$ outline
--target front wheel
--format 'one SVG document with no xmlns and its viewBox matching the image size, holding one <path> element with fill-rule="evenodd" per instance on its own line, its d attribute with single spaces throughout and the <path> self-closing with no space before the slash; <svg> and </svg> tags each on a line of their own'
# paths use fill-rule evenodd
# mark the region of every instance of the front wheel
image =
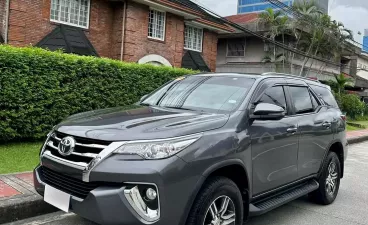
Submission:
<svg viewBox="0 0 368 225">
<path fill-rule="evenodd" d="M 340 184 L 341 174 L 341 164 L 339 159 L 335 152 L 329 152 L 326 160 L 324 163 L 322 172 L 318 182 L 319 182 L 319 189 L 311 193 L 312 199 L 319 203 L 324 205 L 328 205 L 334 202 L 338 193 Z"/>
<path fill-rule="evenodd" d="M 241 193 L 239 189 L 235 183 L 231 180 L 227 178 L 223 177 L 215 177 L 209 179 L 204 185 L 197 197 L 194 203 L 188 218 L 186 225 L 241 225 L 243 222 L 243 205 Z"/>
</svg>

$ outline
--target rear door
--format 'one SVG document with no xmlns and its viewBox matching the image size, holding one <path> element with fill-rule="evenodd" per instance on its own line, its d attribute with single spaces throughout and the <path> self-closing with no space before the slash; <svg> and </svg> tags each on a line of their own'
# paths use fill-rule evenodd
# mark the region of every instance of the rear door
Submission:
<svg viewBox="0 0 368 225">
<path fill-rule="evenodd" d="M 313 91 L 304 81 L 296 80 L 290 80 L 288 87 L 294 111 L 292 116 L 297 119 L 299 144 L 298 155 L 298 178 L 302 178 L 317 173 L 324 157 L 325 152 L 333 138 L 332 128 L 333 116 L 326 106 L 325 107 Z"/>
</svg>

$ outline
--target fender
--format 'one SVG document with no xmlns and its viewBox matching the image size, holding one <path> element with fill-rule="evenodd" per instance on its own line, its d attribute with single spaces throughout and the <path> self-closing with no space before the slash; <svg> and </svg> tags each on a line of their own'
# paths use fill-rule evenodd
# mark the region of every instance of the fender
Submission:
<svg viewBox="0 0 368 225">
<path fill-rule="evenodd" d="M 336 143 L 341 143 L 343 145 L 339 139 L 336 139 L 332 140 L 328 146 L 325 151 L 324 156 L 319 169 L 317 174 L 317 178 L 319 178 L 322 172 L 322 168 L 327 157 L 329 151 L 332 145 Z M 342 174 L 341 178 L 343 177 L 344 165 L 344 161 L 342 161 L 341 164 Z"/>
<path fill-rule="evenodd" d="M 205 170 L 202 174 L 201 178 L 200 178 L 195 186 L 194 190 L 188 201 L 187 205 L 185 206 L 183 215 L 180 221 L 180 225 L 184 225 L 194 202 L 197 196 L 205 181 L 208 177 L 210 174 L 219 169 L 226 167 L 226 166 L 237 165 L 241 166 L 244 170 L 246 174 L 246 178 L 249 185 L 249 189 L 251 189 L 251 185 L 248 173 L 244 164 L 240 159 L 230 159 L 226 160 L 217 162 Z M 250 195 L 249 197 L 250 190 L 247 191 L 249 200 L 250 200 Z"/>
</svg>

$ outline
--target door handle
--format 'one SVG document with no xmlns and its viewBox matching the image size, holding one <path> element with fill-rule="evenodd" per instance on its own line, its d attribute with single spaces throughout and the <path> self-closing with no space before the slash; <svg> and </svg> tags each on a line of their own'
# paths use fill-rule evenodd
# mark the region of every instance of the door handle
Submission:
<svg viewBox="0 0 368 225">
<path fill-rule="evenodd" d="M 326 128 L 330 128 L 331 127 L 331 123 L 329 122 L 325 122 L 321 125 Z"/>
<path fill-rule="evenodd" d="M 288 128 L 287 131 L 289 133 L 295 134 L 297 132 L 298 128 Z"/>
</svg>

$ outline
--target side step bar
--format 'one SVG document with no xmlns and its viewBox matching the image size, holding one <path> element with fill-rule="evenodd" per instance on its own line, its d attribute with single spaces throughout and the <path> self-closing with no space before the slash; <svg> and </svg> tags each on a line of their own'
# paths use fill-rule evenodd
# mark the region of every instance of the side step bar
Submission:
<svg viewBox="0 0 368 225">
<path fill-rule="evenodd" d="M 310 180 L 309 182 L 303 183 L 296 187 L 294 187 L 279 194 L 256 202 L 249 205 L 250 214 L 248 215 L 252 216 L 256 216 L 261 215 L 268 212 L 269 211 L 285 204 L 296 199 L 301 197 L 319 188 L 319 186 L 318 182 L 314 180 Z"/>
</svg>

